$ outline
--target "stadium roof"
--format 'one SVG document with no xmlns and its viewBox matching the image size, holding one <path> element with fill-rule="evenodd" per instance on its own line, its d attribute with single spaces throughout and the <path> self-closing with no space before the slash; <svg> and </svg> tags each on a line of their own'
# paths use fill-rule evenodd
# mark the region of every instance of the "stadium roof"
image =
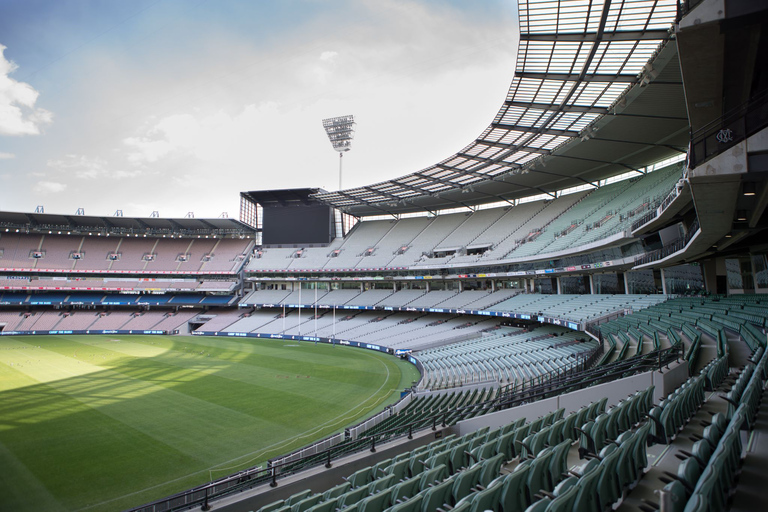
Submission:
<svg viewBox="0 0 768 512">
<path fill-rule="evenodd" d="M 208 234 L 224 236 L 254 236 L 255 230 L 238 220 L 225 218 L 207 219 L 183 218 L 176 219 L 155 217 L 143 218 L 124 217 L 120 216 L 108 217 L 11 212 L 0 212 L 0 234 L 4 231 L 19 231 L 40 233 L 44 232 L 81 233 L 128 235 L 136 235 L 143 234 L 157 236 L 168 234 L 192 236 Z"/>
<path fill-rule="evenodd" d="M 298 188 L 296 189 L 278 189 L 264 190 L 241 192 L 241 198 L 245 198 L 262 206 L 281 206 L 301 204 L 303 205 L 320 204 L 312 195 L 326 193 L 326 191 L 320 188 Z"/>
<path fill-rule="evenodd" d="M 341 191 L 318 193 L 315 197 L 353 215 L 363 216 L 438 210 L 520 198 L 586 184 L 596 184 L 600 180 L 686 152 L 688 141 L 688 120 L 675 44 L 669 44 L 677 16 L 677 0 L 519 0 L 520 42 L 514 76 L 507 97 L 490 125 L 474 141 L 452 156 L 426 169 L 389 181 Z"/>
</svg>

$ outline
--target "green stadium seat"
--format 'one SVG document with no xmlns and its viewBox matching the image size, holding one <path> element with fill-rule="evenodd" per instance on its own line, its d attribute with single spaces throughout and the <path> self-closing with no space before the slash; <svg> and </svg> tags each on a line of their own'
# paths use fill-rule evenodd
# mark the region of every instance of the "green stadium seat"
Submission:
<svg viewBox="0 0 768 512">
<path fill-rule="evenodd" d="M 452 491 L 455 483 L 450 479 L 429 488 L 422 494 L 423 498 L 422 503 L 422 512 L 435 512 L 439 509 L 444 510 L 448 510 L 453 504 L 453 498 Z"/>
</svg>

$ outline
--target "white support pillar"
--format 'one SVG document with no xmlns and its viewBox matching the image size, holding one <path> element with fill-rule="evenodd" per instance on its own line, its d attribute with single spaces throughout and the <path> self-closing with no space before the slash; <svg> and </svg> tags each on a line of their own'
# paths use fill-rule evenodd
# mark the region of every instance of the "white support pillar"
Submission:
<svg viewBox="0 0 768 512">
<path fill-rule="evenodd" d="M 668 294 L 666 281 L 665 274 L 665 269 L 661 267 L 660 271 L 662 286 L 662 291 L 664 295 Z"/>
<path fill-rule="evenodd" d="M 624 275 L 624 293 L 626 294 L 630 294 L 628 282 L 629 280 L 629 272 L 625 272 Z"/>
<path fill-rule="evenodd" d="M 589 282 L 590 294 L 594 294 L 595 293 L 594 288 L 594 276 L 593 274 L 589 274 L 588 276 L 589 278 Z"/>
<path fill-rule="evenodd" d="M 463 282 L 462 280 L 458 280 L 458 288 L 459 292 L 463 292 L 464 291 L 463 286 Z"/>
<path fill-rule="evenodd" d="M 562 294 L 562 289 L 561 278 L 559 275 L 556 279 L 557 285 L 557 293 L 558 295 Z"/>
</svg>

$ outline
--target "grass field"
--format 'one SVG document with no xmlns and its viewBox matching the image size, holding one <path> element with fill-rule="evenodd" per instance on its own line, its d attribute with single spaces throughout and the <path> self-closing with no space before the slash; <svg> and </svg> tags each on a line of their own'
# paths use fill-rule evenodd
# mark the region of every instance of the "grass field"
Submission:
<svg viewBox="0 0 768 512">
<path fill-rule="evenodd" d="M 19 511 L 123 510 L 254 465 L 342 429 L 396 401 L 400 391 L 419 376 L 411 364 L 374 351 L 302 342 L 201 337 L 123 336 L 32 336 L 0 337 L 0 509 Z"/>
</svg>

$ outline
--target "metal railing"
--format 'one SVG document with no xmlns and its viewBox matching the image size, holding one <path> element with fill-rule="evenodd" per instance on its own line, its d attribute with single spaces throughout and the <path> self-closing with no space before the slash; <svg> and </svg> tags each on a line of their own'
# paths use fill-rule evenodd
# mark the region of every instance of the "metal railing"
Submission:
<svg viewBox="0 0 768 512">
<path fill-rule="evenodd" d="M 695 234 L 699 231 L 700 227 L 699 222 L 697 217 L 692 224 L 684 237 L 669 245 L 653 251 L 648 252 L 641 256 L 635 259 L 635 265 L 640 265 L 649 263 L 655 261 L 657 261 L 682 250 L 686 247 Z"/>
</svg>

